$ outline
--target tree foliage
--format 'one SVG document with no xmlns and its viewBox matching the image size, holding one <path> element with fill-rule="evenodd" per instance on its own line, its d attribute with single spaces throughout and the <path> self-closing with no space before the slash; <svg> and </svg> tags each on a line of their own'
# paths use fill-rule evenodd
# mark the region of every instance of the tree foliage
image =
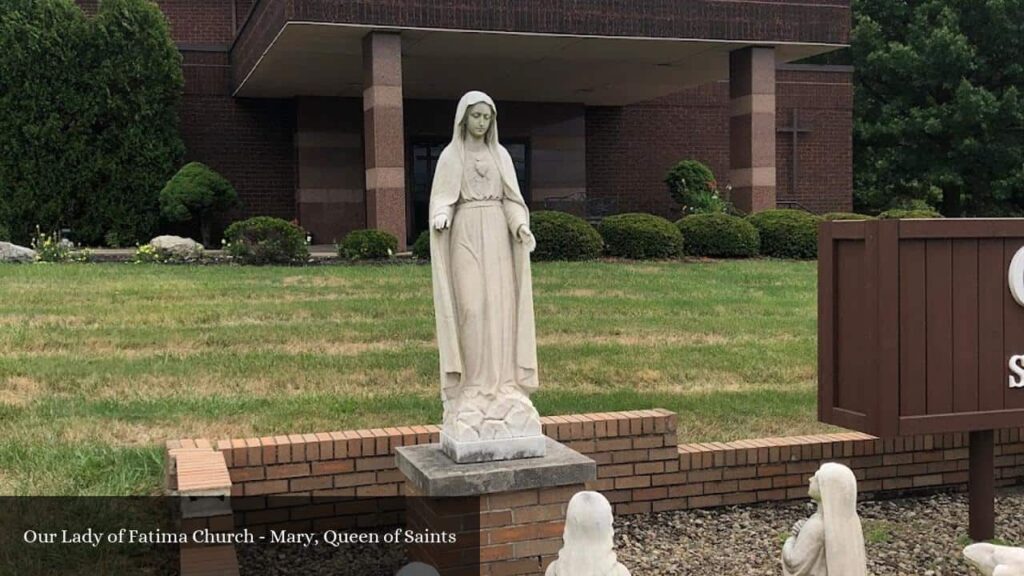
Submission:
<svg viewBox="0 0 1024 576">
<path fill-rule="evenodd" d="M 180 55 L 170 37 L 168 24 L 156 4 L 147 0 L 103 0 L 96 16 L 90 20 L 71 0 L 5 0 L 0 3 L 0 193 L 3 197 L 1 217 L 15 239 L 25 241 L 38 224 L 43 230 L 71 227 L 77 240 L 89 243 L 127 244 L 148 238 L 156 230 L 159 216 L 158 193 L 179 162 L 184 149 L 177 128 L 177 108 L 183 84 Z"/>
<path fill-rule="evenodd" d="M 911 201 L 924 201 L 939 208 L 945 216 L 1024 214 L 1024 58 L 1024 0 L 853 0 L 854 23 L 852 53 L 855 72 L 854 173 L 858 207 L 875 212 Z"/>
</svg>

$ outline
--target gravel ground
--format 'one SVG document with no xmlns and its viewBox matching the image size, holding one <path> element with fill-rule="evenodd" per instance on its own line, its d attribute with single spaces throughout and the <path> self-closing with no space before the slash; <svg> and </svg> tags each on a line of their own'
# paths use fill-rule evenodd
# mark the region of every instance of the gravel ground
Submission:
<svg viewBox="0 0 1024 576">
<path fill-rule="evenodd" d="M 240 576 L 391 576 L 407 563 L 404 546 L 371 545 L 363 546 L 357 545 L 336 547 L 320 546 L 305 548 L 295 546 L 268 545 L 264 546 L 236 546 L 240 568 Z"/>
<path fill-rule="evenodd" d="M 619 560 L 630 569 L 633 576 L 694 575 L 740 576 L 781 575 L 779 556 L 782 545 L 794 522 L 813 513 L 815 506 L 809 501 L 627 516 L 616 519 L 616 541 Z M 940 494 L 925 497 L 864 502 L 858 505 L 864 531 L 869 572 L 876 576 L 901 575 L 928 576 L 979 575 L 962 560 L 962 549 L 967 543 L 968 504 L 966 494 Z M 997 543 L 1024 544 L 1024 490 L 1014 489 L 999 492 L 996 504 L 996 529 Z"/>
<path fill-rule="evenodd" d="M 809 501 L 780 503 L 616 517 L 616 544 L 619 560 L 630 569 L 633 576 L 781 576 L 779 553 L 793 523 L 812 514 L 816 506 Z M 861 502 L 858 506 L 865 534 L 869 573 L 875 576 L 928 576 L 979 575 L 962 561 L 962 549 L 967 543 L 968 506 L 966 494 L 937 494 L 915 498 Z M 353 576 L 390 575 L 406 563 L 403 546 L 354 546 L 341 547 L 245 546 L 238 547 L 242 575 L 278 576 L 305 575 Z M 997 543 L 1024 544 L 1024 488 L 999 491 L 996 504 Z"/>
</svg>

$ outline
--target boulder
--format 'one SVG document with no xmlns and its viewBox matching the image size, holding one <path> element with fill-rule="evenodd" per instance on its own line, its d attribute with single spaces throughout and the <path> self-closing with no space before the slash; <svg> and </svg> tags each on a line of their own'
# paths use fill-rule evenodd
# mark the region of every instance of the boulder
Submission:
<svg viewBox="0 0 1024 576">
<path fill-rule="evenodd" d="M 202 256 L 204 248 L 201 244 L 191 239 L 175 236 L 166 235 L 153 238 L 149 243 L 161 256 L 178 259 L 195 259 Z"/>
<path fill-rule="evenodd" d="M 37 256 L 34 250 L 20 246 L 7 242 L 0 242 L 0 262 L 33 262 Z"/>
</svg>

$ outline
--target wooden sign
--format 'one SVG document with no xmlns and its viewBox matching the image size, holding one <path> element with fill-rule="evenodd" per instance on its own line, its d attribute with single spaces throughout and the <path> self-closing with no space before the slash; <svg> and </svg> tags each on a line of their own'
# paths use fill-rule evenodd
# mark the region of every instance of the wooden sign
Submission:
<svg viewBox="0 0 1024 576">
<path fill-rule="evenodd" d="M 993 499 L 993 429 L 1024 426 L 1024 219 L 838 221 L 823 223 L 819 235 L 819 420 L 882 437 L 970 431 L 970 535 L 977 540 L 991 538 L 994 530 Z"/>
<path fill-rule="evenodd" d="M 857 221 L 823 223 L 819 236 L 819 419 L 825 422 L 883 437 L 1024 426 L 1024 262 L 1024 219 L 985 220 L 947 220 Z"/>
</svg>

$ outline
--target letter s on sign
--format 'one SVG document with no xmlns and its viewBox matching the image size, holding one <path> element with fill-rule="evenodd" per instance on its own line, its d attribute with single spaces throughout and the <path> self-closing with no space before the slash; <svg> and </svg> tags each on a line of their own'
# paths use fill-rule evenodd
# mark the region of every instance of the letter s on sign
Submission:
<svg viewBox="0 0 1024 576">
<path fill-rule="evenodd" d="M 1019 305 L 1024 306 L 1024 246 L 1017 251 L 1011 262 L 1009 269 L 1008 278 L 1009 288 L 1014 298 Z"/>
<path fill-rule="evenodd" d="M 1020 388 L 1024 387 L 1024 355 L 1016 355 L 1010 357 L 1009 364 L 1009 368 L 1011 372 L 1009 379 L 1009 388 Z"/>
</svg>

